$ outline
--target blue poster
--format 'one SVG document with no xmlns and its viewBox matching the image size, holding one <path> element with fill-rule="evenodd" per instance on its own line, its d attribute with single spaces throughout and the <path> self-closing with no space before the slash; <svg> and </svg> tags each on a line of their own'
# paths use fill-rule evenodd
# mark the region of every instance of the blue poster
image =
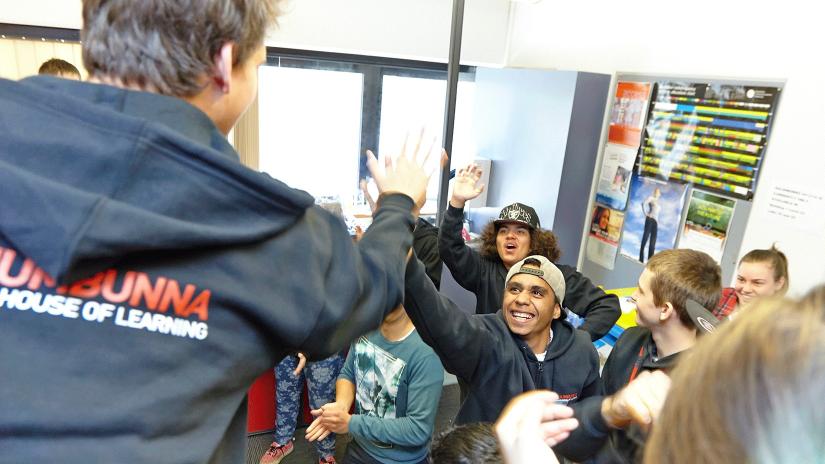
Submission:
<svg viewBox="0 0 825 464">
<path fill-rule="evenodd" d="M 676 238 L 678 233 L 685 200 L 686 185 L 669 182 L 664 182 L 645 177 L 640 177 L 634 173 L 632 177 L 621 245 L 621 254 L 644 263 L 655 253 L 667 249 L 674 249 Z"/>
</svg>

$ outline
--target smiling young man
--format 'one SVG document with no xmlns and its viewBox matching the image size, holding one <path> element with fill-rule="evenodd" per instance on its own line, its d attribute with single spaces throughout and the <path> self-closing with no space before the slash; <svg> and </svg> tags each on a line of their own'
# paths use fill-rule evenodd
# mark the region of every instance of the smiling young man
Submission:
<svg viewBox="0 0 825 464">
<path fill-rule="evenodd" d="M 362 333 L 378 326 L 386 313 L 402 302 L 405 261 L 411 245 L 414 201 L 423 201 L 428 178 L 423 169 L 403 155 L 382 173 L 373 157 L 368 161 L 382 195 L 370 231 L 354 246 L 342 220 L 316 206 L 311 196 L 241 164 L 226 135 L 257 94 L 257 68 L 265 59 L 264 36 L 280 12 L 277 0 L 83 0 L 82 48 L 89 83 L 38 75 L 18 82 L 0 80 L 0 327 L 0 462 L 242 463 L 246 444 L 246 393 L 252 381 L 291 351 L 301 351 L 316 359 L 337 351 Z"/>
<path fill-rule="evenodd" d="M 565 295 L 564 277 L 560 270 L 544 256 L 533 255 L 513 264 L 508 272 L 500 311 L 494 314 L 467 315 L 451 301 L 438 293 L 425 274 L 423 265 L 417 260 L 409 260 L 406 273 L 405 308 L 423 340 L 432 347 L 441 360 L 445 368 L 467 384 L 469 393 L 461 406 L 455 421 L 457 425 L 476 422 L 493 422 L 510 399 L 523 392 L 538 389 L 548 389 L 558 393 L 561 402 L 573 404 L 598 392 L 598 357 L 587 333 L 576 330 L 565 321 L 560 303 Z"/>
<path fill-rule="evenodd" d="M 530 255 L 541 255 L 555 263 L 561 255 L 553 232 L 541 228 L 538 215 L 532 207 L 519 203 L 514 203 L 502 209 L 498 219 L 487 224 L 482 232 L 480 249 L 476 250 L 467 245 L 462 238 L 463 210 L 466 202 L 478 196 L 483 190 L 483 186 L 477 185 L 482 172 L 476 165 L 471 165 L 457 172 L 447 211 L 444 215 L 439 232 L 439 254 L 460 286 L 476 294 L 476 314 L 490 314 L 499 310 L 506 276 L 512 265 Z M 565 297 L 559 302 L 561 306 L 584 318 L 580 329 L 589 333 L 592 340 L 597 340 L 609 331 L 621 314 L 619 302 L 616 296 L 607 294 L 571 266 L 555 264 L 564 277 L 566 289 Z"/>
<path fill-rule="evenodd" d="M 712 330 L 713 323 L 718 321 L 706 308 L 714 308 L 721 292 L 721 270 L 716 262 L 705 253 L 687 249 L 675 249 L 658 252 L 648 262 L 638 280 L 638 287 L 631 297 L 636 303 L 636 326 L 626 329 L 615 344 L 606 362 L 601 375 L 602 396 L 595 397 L 573 406 L 580 425 L 564 443 L 565 450 L 572 450 L 574 460 L 581 461 L 597 452 L 595 463 L 634 463 L 646 437 L 638 426 L 630 424 L 639 413 L 639 404 L 643 415 L 651 415 L 647 408 L 657 410 L 665 396 L 632 383 L 645 371 L 669 371 L 676 363 L 681 355 L 695 344 L 699 334 Z"/>
</svg>

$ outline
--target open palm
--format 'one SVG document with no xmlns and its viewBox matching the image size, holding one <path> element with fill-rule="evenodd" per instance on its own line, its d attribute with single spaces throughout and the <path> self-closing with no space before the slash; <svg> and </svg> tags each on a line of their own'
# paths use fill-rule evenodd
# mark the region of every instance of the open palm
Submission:
<svg viewBox="0 0 825 464">
<path fill-rule="evenodd" d="M 455 206 L 463 207 L 464 203 L 477 197 L 483 192 L 484 188 L 483 184 L 476 185 L 482 176 L 482 169 L 476 165 L 472 164 L 459 170 L 456 175 L 454 183 L 451 201 Z"/>
</svg>

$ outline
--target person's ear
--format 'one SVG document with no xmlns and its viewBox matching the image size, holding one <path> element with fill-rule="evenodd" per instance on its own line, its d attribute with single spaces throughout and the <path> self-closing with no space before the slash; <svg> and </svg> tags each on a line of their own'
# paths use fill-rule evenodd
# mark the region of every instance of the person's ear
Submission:
<svg viewBox="0 0 825 464">
<path fill-rule="evenodd" d="M 671 302 L 665 302 L 663 306 L 660 309 L 660 322 L 664 322 L 674 315 L 675 309 Z"/>
<path fill-rule="evenodd" d="M 560 317 L 561 313 L 561 309 L 560 305 L 557 300 L 557 302 L 555 304 L 553 312 L 553 319 L 557 319 Z"/>
<path fill-rule="evenodd" d="M 214 58 L 214 72 L 212 78 L 215 85 L 225 94 L 229 93 L 231 86 L 231 79 L 233 68 L 234 42 L 225 42 L 222 46 Z"/>
</svg>

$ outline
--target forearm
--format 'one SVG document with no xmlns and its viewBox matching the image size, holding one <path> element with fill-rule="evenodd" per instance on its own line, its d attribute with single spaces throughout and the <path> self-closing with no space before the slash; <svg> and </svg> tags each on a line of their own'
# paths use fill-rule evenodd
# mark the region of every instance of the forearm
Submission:
<svg viewBox="0 0 825 464">
<path fill-rule="evenodd" d="M 591 339 L 594 341 L 599 339 L 609 332 L 621 315 L 621 311 L 618 297 L 610 294 L 605 294 L 592 302 L 590 308 L 589 306 L 583 315 L 585 320 L 580 329 L 586 331 L 591 335 Z"/>
<path fill-rule="evenodd" d="M 424 446 L 431 437 L 433 432 L 433 420 L 415 419 L 408 417 L 385 419 L 363 415 L 352 415 L 348 429 L 350 434 L 364 438 L 368 440 L 402 446 Z"/>
<path fill-rule="evenodd" d="M 350 380 L 339 378 L 336 383 L 336 402 L 342 405 L 346 411 L 349 411 L 354 401 L 355 395 L 355 385 Z"/>
</svg>

